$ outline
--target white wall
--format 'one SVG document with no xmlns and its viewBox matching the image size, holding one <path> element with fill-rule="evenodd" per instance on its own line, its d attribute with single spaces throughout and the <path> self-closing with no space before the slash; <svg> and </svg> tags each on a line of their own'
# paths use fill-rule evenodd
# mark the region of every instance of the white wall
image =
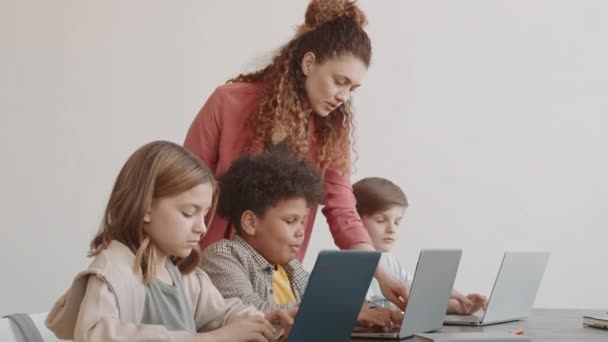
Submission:
<svg viewBox="0 0 608 342">
<path fill-rule="evenodd" d="M 600 0 L 457 1 L 367 1 L 360 1 L 370 18 L 369 32 L 374 43 L 374 61 L 364 85 L 357 94 L 359 159 L 354 179 L 372 175 L 387 176 L 405 188 L 411 203 L 395 253 L 408 268 L 413 269 L 420 247 L 461 247 L 465 249 L 456 286 L 463 291 L 489 291 L 504 249 L 552 251 L 552 255 L 536 304 L 542 307 L 608 308 L 605 270 L 607 231 L 608 160 L 606 156 L 608 117 L 608 49 L 604 41 L 608 33 L 608 3 Z M 3 272 L 0 287 L 0 314 L 18 311 L 45 311 L 68 285 L 74 273 L 86 265 L 87 245 L 97 228 L 113 180 L 128 155 L 141 144 L 158 138 L 181 142 L 192 118 L 213 89 L 234 74 L 263 64 L 270 51 L 286 41 L 303 16 L 306 1 L 101 1 L 32 1 L 2 0 L 0 7 L 0 223 L 0 258 Z M 321 216 L 305 265 L 312 266 L 317 250 L 333 246 Z"/>
</svg>

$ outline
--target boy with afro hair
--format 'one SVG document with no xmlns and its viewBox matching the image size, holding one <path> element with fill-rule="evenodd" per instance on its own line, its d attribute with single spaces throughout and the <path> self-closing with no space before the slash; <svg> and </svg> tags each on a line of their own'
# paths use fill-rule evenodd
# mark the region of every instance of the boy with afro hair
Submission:
<svg viewBox="0 0 608 342">
<path fill-rule="evenodd" d="M 236 297 L 264 312 L 297 307 L 303 296 L 310 275 L 296 258 L 296 254 L 304 238 L 305 224 L 310 207 L 323 201 L 322 180 L 318 169 L 305 160 L 296 157 L 284 150 L 253 156 L 246 156 L 234 162 L 228 171 L 219 178 L 220 192 L 217 213 L 227 219 L 235 228 L 236 234 L 232 240 L 221 240 L 207 247 L 203 253 L 203 262 L 201 266 L 224 297 Z M 385 327 L 389 326 L 392 320 L 400 322 L 398 315 L 383 308 L 371 309 L 365 304 L 359 316 L 359 322 Z"/>
</svg>

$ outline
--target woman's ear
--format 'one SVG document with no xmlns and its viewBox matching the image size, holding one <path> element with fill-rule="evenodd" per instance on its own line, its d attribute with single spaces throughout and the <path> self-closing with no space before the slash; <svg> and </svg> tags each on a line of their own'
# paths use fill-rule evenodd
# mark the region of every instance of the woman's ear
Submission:
<svg viewBox="0 0 608 342">
<path fill-rule="evenodd" d="M 247 210 L 242 214 L 241 219 L 241 229 L 243 234 L 245 235 L 254 236 L 256 233 L 256 231 L 258 223 L 258 218 L 256 214 L 250 210 Z"/>
<path fill-rule="evenodd" d="M 314 66 L 316 61 L 316 57 L 314 53 L 312 52 L 308 52 L 303 56 L 302 61 L 302 71 L 304 75 L 308 76 L 311 70 Z"/>
</svg>

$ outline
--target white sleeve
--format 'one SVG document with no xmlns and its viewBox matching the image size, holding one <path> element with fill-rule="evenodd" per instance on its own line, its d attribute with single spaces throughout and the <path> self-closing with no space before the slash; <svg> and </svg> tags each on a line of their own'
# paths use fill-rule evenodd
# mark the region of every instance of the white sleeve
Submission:
<svg viewBox="0 0 608 342">
<path fill-rule="evenodd" d="M 84 341 L 150 341 L 154 342 L 177 341 L 191 341 L 195 338 L 193 334 L 185 331 L 170 331 L 161 325 L 150 325 L 125 322 L 120 321 L 118 309 L 115 296 L 105 283 L 97 277 L 93 275 L 88 278 L 86 290 L 82 301 L 75 326 L 74 337 L 75 342 Z"/>
<path fill-rule="evenodd" d="M 399 262 L 395 257 L 391 255 L 387 255 L 387 263 L 392 274 L 400 280 L 408 284 L 408 286 L 411 285 L 411 281 L 409 273 L 403 268 Z"/>
</svg>

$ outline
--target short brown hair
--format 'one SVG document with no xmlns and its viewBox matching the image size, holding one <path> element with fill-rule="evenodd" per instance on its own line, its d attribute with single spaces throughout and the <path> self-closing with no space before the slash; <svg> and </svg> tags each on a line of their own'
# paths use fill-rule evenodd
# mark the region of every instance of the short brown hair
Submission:
<svg viewBox="0 0 608 342">
<path fill-rule="evenodd" d="M 146 210 L 150 207 L 153 200 L 177 195 L 201 184 L 211 184 L 214 190 L 214 198 L 211 212 L 214 210 L 217 185 L 210 169 L 199 159 L 186 149 L 174 143 L 166 141 L 155 141 L 142 146 L 129 157 L 119 173 L 109 199 L 100 230 L 91 243 L 90 256 L 95 256 L 108 246 L 113 239 L 127 246 L 136 256 L 134 268 L 138 273 L 141 269 L 145 283 L 149 283 L 156 275 L 153 260 L 156 248 L 143 229 Z M 183 274 L 191 273 L 199 264 L 201 260 L 201 253 L 197 246 L 187 258 L 171 258 Z"/>
<path fill-rule="evenodd" d="M 368 177 L 360 180 L 353 185 L 353 192 L 357 201 L 356 208 L 360 216 L 365 216 L 389 209 L 394 206 L 408 207 L 409 203 L 405 194 L 401 188 L 389 180 L 384 178 L 376 177 Z"/>
</svg>

